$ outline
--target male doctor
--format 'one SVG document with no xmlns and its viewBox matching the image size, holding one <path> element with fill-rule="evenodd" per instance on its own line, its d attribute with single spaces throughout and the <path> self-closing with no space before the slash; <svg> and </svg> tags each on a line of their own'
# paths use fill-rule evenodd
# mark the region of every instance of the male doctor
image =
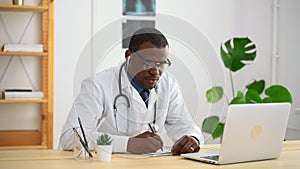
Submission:
<svg viewBox="0 0 300 169">
<path fill-rule="evenodd" d="M 203 136 L 200 129 L 193 121 L 186 107 L 178 84 L 172 75 L 165 71 L 172 64 L 168 57 L 169 45 L 166 38 L 161 32 L 154 28 L 144 28 L 135 32 L 130 41 L 128 50 L 125 53 L 125 62 L 116 67 L 112 67 L 84 80 L 82 84 L 80 93 L 74 102 L 60 137 L 60 144 L 64 150 L 71 150 L 73 147 L 74 135 L 72 127 L 79 128 L 78 117 L 80 118 L 89 142 L 94 143 L 99 134 L 106 133 L 110 134 L 113 140 L 113 152 L 147 153 L 157 151 L 163 147 L 163 141 L 160 136 L 164 128 L 168 135 L 174 142 L 172 149 L 172 154 L 177 155 L 183 153 L 199 152 L 201 146 L 204 142 Z M 93 146 L 93 144 L 88 145 Z"/>
</svg>

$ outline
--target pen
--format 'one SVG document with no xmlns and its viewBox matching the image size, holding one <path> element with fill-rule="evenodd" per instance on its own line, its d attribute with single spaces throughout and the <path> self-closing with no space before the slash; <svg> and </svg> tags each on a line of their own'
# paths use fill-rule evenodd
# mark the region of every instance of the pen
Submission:
<svg viewBox="0 0 300 169">
<path fill-rule="evenodd" d="M 154 129 L 153 128 L 149 122 L 148 125 L 152 133 L 156 133 Z M 163 152 L 163 148 L 161 148 L 162 153 Z"/>
<path fill-rule="evenodd" d="M 89 155 L 89 157 L 93 158 L 93 156 L 88 148 L 84 142 L 81 138 L 79 134 L 75 128 L 73 126 L 73 130 L 76 136 L 77 137 L 84 148 L 88 153 Z"/>
<path fill-rule="evenodd" d="M 97 131 L 105 120 L 106 119 L 106 115 L 104 115 L 98 120 L 95 131 Z"/>
<path fill-rule="evenodd" d="M 82 132 L 83 137 L 86 145 L 88 148 L 88 143 L 85 135 L 83 127 L 79 116 L 78 119 L 78 120 L 80 128 Z"/>
</svg>

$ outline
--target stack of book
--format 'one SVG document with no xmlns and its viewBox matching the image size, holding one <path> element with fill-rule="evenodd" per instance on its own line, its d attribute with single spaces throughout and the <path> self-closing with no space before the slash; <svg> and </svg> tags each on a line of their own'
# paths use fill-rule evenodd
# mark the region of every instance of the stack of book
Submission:
<svg viewBox="0 0 300 169">
<path fill-rule="evenodd" d="M 44 95 L 42 91 L 34 91 L 30 89 L 5 89 L 3 92 L 3 96 L 5 100 L 32 100 L 41 99 L 45 96 Z"/>
<path fill-rule="evenodd" d="M 4 52 L 43 52 L 43 45 L 41 44 L 4 44 L 3 49 Z"/>
</svg>

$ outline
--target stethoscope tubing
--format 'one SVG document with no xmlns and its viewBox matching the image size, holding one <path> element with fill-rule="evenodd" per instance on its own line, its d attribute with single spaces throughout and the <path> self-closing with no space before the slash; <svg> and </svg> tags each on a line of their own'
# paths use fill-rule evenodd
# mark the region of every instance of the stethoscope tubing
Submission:
<svg viewBox="0 0 300 169">
<path fill-rule="evenodd" d="M 122 70 L 126 64 L 126 62 L 124 62 L 121 66 L 119 72 L 118 83 L 118 87 L 119 93 L 114 99 L 113 105 L 114 113 L 115 123 L 117 130 L 118 133 L 119 131 L 118 132 L 117 119 L 117 110 L 116 103 L 118 99 L 122 97 L 126 99 L 128 110 L 130 107 L 130 102 L 128 96 L 126 96 L 126 95 L 122 93 L 122 85 L 121 80 L 122 74 Z M 154 104 L 154 117 L 153 122 L 152 122 L 155 127 L 156 119 L 156 114 L 157 104 L 157 100 Z M 157 85 L 155 88 L 156 94 L 157 92 Z M 156 128 L 158 128 L 157 126 Z"/>
</svg>

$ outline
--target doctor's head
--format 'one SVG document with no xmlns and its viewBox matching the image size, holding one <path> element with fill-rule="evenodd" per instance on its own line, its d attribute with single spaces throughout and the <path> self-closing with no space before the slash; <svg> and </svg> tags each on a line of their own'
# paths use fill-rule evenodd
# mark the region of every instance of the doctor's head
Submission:
<svg viewBox="0 0 300 169">
<path fill-rule="evenodd" d="M 169 45 L 165 36 L 161 32 L 154 28 L 142 28 L 134 33 L 130 40 L 129 47 L 125 54 L 127 62 L 127 72 L 139 86 L 144 89 L 150 89 L 154 87 L 162 74 L 171 64 L 170 60 L 168 58 Z"/>
</svg>

